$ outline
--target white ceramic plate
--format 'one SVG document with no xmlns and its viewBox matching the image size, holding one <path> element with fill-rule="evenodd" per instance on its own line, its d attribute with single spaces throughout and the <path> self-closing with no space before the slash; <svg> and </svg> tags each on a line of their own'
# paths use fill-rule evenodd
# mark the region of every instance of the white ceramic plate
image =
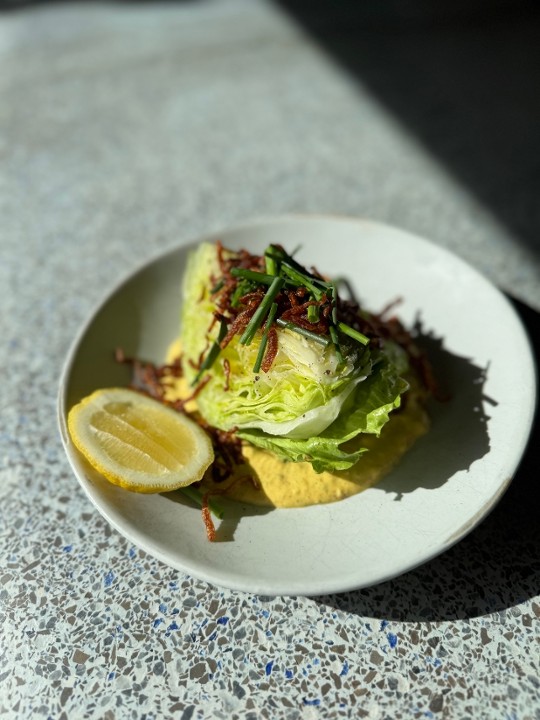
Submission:
<svg viewBox="0 0 540 720">
<path fill-rule="evenodd" d="M 170 495 L 135 495 L 107 483 L 84 463 L 69 440 L 65 416 L 72 404 L 98 387 L 128 384 L 128 369 L 113 362 L 113 349 L 120 345 L 128 353 L 160 363 L 178 331 L 180 285 L 187 254 L 193 244 L 182 246 L 145 265 L 114 290 L 85 325 L 70 351 L 61 380 L 59 411 L 61 432 L 68 458 L 85 492 L 110 524 L 133 543 L 169 565 L 220 586 L 269 595 L 317 595 L 374 585 L 404 572 L 446 550 L 477 525 L 496 503 L 509 483 L 524 450 L 532 422 L 535 402 L 535 369 L 528 340 L 515 311 L 499 291 L 463 261 L 439 247 L 403 231 L 369 221 L 320 217 L 284 217 L 251 223 L 206 239 L 221 239 L 226 246 L 262 252 L 269 242 L 280 243 L 290 250 L 300 245 L 299 260 L 332 276 L 347 276 L 364 306 L 377 312 L 397 296 L 403 298 L 398 314 L 409 327 L 419 320 L 435 367 L 452 399 L 432 407 L 433 428 L 377 487 L 338 503 L 299 509 L 262 511 L 248 506 L 231 503 L 219 532 L 222 542 L 208 543 L 199 510 Z"/>
</svg>

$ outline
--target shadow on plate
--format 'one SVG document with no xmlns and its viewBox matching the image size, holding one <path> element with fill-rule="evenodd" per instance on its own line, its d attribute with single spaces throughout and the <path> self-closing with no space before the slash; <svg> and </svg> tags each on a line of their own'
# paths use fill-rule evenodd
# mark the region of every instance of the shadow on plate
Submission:
<svg viewBox="0 0 540 720">
<path fill-rule="evenodd" d="M 274 510 L 272 507 L 257 506 L 228 500 L 220 497 L 219 502 L 224 511 L 224 516 L 222 520 L 216 521 L 216 529 L 215 542 L 221 543 L 234 541 L 235 532 L 239 524 L 243 518 L 254 516 L 262 516 Z M 188 499 L 179 491 L 163 494 L 163 496 L 174 502 L 179 503 L 188 507 L 196 507 L 195 504 Z M 201 512 L 201 523 L 204 522 Z"/>
<path fill-rule="evenodd" d="M 434 489 L 440 487 L 457 472 L 469 470 L 472 464 L 487 454 L 490 448 L 488 429 L 489 416 L 484 409 L 486 405 L 496 405 L 496 400 L 487 397 L 483 392 L 489 368 L 478 367 L 468 358 L 455 355 L 445 348 L 444 341 L 424 329 L 419 317 L 414 326 L 415 340 L 431 361 L 440 399 L 430 401 L 429 408 L 431 426 L 428 434 L 418 440 L 399 463 L 399 473 L 391 473 L 376 486 L 381 489 L 395 494 L 397 502 L 406 494 L 419 488 Z M 426 467 L 426 451 L 429 446 L 429 467 Z"/>
<path fill-rule="evenodd" d="M 510 486 L 492 513 L 473 532 L 444 554 L 405 575 L 373 587 L 354 592 L 315 598 L 322 605 L 368 617 L 408 622 L 415 621 L 438 621 L 470 618 L 498 612 L 503 620 L 507 610 L 536 596 L 540 591 L 540 524 L 538 520 L 540 505 L 540 485 L 537 479 L 540 460 L 540 423 L 537 417 L 534 423 L 526 452 Z M 540 358 L 540 314 L 517 300 L 511 299 L 529 333 L 536 359 Z"/>
</svg>

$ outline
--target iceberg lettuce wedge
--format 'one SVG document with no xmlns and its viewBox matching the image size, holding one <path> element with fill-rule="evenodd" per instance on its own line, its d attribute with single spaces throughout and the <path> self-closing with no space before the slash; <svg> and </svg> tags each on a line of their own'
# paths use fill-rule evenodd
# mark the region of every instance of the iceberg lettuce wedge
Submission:
<svg viewBox="0 0 540 720">
<path fill-rule="evenodd" d="M 406 367 L 405 354 L 398 348 L 387 355 L 379 349 L 363 345 L 344 335 L 337 341 L 335 319 L 337 294 L 333 296 L 333 323 L 328 339 L 282 327 L 275 331 L 275 345 L 271 366 L 263 371 L 256 370 L 268 331 L 262 324 L 254 329 L 250 326 L 248 343 L 240 331 L 224 341 L 224 337 L 235 316 L 227 317 L 232 296 L 233 302 L 257 289 L 249 276 L 263 277 L 250 269 L 239 278 L 237 294 L 228 296 L 229 306 L 225 309 L 216 302 L 224 282 L 218 250 L 215 245 L 203 244 L 190 256 L 184 280 L 181 325 L 184 374 L 193 387 L 204 381 L 196 400 L 200 413 L 210 425 L 226 431 L 235 430 L 240 438 L 258 447 L 271 451 L 284 460 L 295 462 L 310 461 L 315 471 L 347 469 L 357 462 L 364 449 L 352 441 L 363 433 L 378 434 L 388 419 L 390 412 L 399 406 L 401 394 L 407 389 L 407 384 L 399 375 Z M 310 276 L 308 283 L 312 307 L 306 317 L 316 326 L 320 306 L 335 290 L 331 284 Z M 281 285 L 285 296 L 297 271 L 293 264 Z M 264 282 L 271 285 L 272 276 L 266 274 Z"/>
<path fill-rule="evenodd" d="M 256 446 L 272 452 L 285 461 L 300 462 L 310 462 L 316 472 L 346 470 L 353 466 L 366 450 L 353 442 L 363 433 L 379 435 L 389 418 L 390 413 L 401 405 L 401 394 L 407 390 L 408 384 L 404 379 L 397 375 L 392 363 L 382 358 L 368 378 L 357 386 L 354 392 L 344 405 L 338 418 L 317 436 L 301 439 L 271 436 L 263 432 L 252 430 L 241 430 L 238 434 L 242 439 Z"/>
</svg>

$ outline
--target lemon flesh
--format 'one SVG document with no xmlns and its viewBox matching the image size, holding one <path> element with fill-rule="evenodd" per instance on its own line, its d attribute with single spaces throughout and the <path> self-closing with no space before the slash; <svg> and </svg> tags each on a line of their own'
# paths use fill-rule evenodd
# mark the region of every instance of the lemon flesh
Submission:
<svg viewBox="0 0 540 720">
<path fill-rule="evenodd" d="M 212 444 L 207 434 L 190 418 L 152 399 L 134 391 L 122 388 L 99 389 L 82 400 L 68 412 L 68 427 L 73 443 L 95 469 L 112 483 L 132 491 L 143 493 L 153 493 L 170 491 L 199 481 L 214 459 Z"/>
</svg>

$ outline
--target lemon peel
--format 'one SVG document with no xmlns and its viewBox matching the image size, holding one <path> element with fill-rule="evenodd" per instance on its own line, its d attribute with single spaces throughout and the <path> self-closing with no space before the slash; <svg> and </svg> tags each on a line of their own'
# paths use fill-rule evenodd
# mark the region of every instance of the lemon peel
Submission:
<svg viewBox="0 0 540 720">
<path fill-rule="evenodd" d="M 96 470 L 109 481 L 131 491 L 142 493 L 155 493 L 172 491 L 201 480 L 206 470 L 215 459 L 211 441 L 203 429 L 187 416 L 172 409 L 151 398 L 125 388 L 106 388 L 95 391 L 70 409 L 68 416 L 68 428 L 74 445 Z"/>
</svg>

